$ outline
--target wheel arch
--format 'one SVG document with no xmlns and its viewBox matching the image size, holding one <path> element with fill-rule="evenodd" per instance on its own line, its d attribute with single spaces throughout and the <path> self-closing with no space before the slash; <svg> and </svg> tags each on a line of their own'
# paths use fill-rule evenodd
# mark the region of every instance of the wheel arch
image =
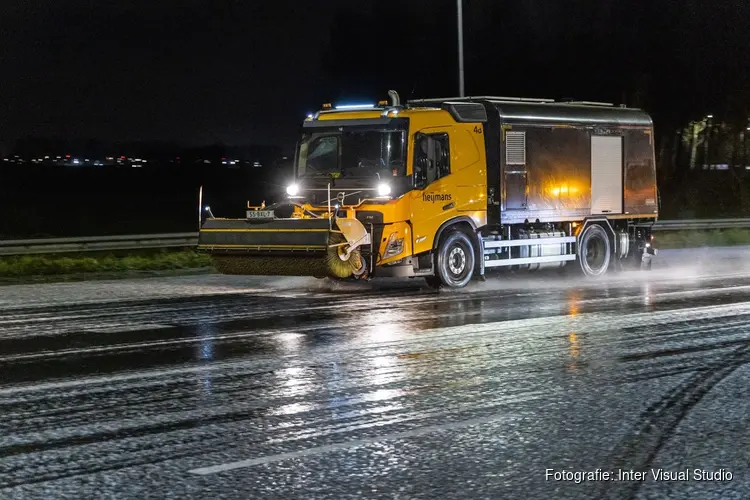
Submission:
<svg viewBox="0 0 750 500">
<path fill-rule="evenodd" d="M 611 223 L 607 217 L 587 217 L 584 221 L 576 236 L 576 244 L 579 249 L 580 247 L 580 239 L 588 227 L 594 224 L 603 227 L 609 238 L 612 249 L 616 251 L 615 247 L 617 238 L 616 233 Z"/>
<path fill-rule="evenodd" d="M 476 240 L 476 233 L 477 227 L 473 220 L 467 216 L 457 216 L 446 221 L 439 227 L 435 235 L 432 246 L 433 250 L 437 249 L 441 238 L 445 231 L 454 228 L 458 228 L 469 229 L 468 233 L 472 238 L 472 240 Z M 478 241 L 471 241 L 476 244 Z"/>
<path fill-rule="evenodd" d="M 470 237 L 471 241 L 474 246 L 475 268 L 478 268 L 480 262 L 483 258 L 482 248 L 477 233 L 477 227 L 473 219 L 467 216 L 457 216 L 446 221 L 440 226 L 435 235 L 432 246 L 433 253 L 437 250 L 442 237 L 448 231 L 454 229 L 462 230 Z"/>
</svg>

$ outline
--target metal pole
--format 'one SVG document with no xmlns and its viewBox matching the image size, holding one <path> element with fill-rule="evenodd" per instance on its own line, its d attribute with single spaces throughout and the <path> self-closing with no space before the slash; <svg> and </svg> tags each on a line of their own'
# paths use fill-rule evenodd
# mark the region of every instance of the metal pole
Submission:
<svg viewBox="0 0 750 500">
<path fill-rule="evenodd" d="M 459 68 L 459 91 L 460 97 L 465 97 L 464 76 L 464 64 L 463 41 L 463 31 L 462 0 L 457 0 L 458 34 L 458 46 Z"/>
<path fill-rule="evenodd" d="M 203 209 L 202 205 L 203 195 L 203 186 L 201 185 L 199 189 L 198 206 L 198 229 L 200 232 L 202 221 L 202 215 Z"/>
<path fill-rule="evenodd" d="M 706 125 L 704 133 L 704 164 L 707 165 L 707 169 L 711 170 L 710 155 L 711 151 L 710 150 L 711 130 L 713 123 L 712 124 L 713 115 L 709 114 L 706 118 Z"/>
</svg>

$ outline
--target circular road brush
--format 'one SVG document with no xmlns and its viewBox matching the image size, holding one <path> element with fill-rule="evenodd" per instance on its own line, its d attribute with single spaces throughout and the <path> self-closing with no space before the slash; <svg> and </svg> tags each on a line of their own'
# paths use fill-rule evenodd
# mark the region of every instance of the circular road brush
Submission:
<svg viewBox="0 0 750 500">
<path fill-rule="evenodd" d="M 289 255 L 213 255 L 212 259 L 215 268 L 222 274 L 242 275 L 277 276 L 305 276 L 347 278 L 355 274 L 360 276 L 364 271 L 364 261 L 358 249 L 353 252 L 345 262 L 339 255 L 343 253 L 343 246 L 330 246 L 325 253 Z M 345 241 L 343 235 L 336 233 L 329 233 L 329 245 L 336 245 Z"/>
<path fill-rule="evenodd" d="M 329 247 L 326 256 L 326 275 L 331 277 L 340 278 L 348 278 L 354 274 L 361 275 L 364 270 L 364 261 L 358 248 L 349 255 L 348 260 L 341 260 L 344 253 L 344 246 L 336 246 L 346 241 L 342 234 L 333 232 L 329 234 Z"/>
</svg>

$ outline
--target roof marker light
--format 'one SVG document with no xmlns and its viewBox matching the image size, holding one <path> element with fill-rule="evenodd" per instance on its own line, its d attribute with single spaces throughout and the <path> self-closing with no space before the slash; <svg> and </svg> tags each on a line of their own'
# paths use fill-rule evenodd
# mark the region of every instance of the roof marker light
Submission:
<svg viewBox="0 0 750 500">
<path fill-rule="evenodd" d="M 373 104 L 352 104 L 348 105 L 342 105 L 336 106 L 336 109 L 346 110 L 347 109 L 371 109 L 375 107 L 375 105 Z"/>
</svg>

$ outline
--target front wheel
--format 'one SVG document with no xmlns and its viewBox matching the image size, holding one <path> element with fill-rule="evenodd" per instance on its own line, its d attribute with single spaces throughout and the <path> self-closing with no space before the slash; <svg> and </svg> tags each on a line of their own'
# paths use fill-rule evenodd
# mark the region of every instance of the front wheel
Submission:
<svg viewBox="0 0 750 500">
<path fill-rule="evenodd" d="M 444 238 L 439 247 L 437 255 L 436 276 L 444 286 L 455 288 L 461 288 L 467 285 L 472 278 L 474 272 L 475 262 L 475 254 L 472 241 L 466 233 L 458 231 L 454 231 Z"/>
</svg>

